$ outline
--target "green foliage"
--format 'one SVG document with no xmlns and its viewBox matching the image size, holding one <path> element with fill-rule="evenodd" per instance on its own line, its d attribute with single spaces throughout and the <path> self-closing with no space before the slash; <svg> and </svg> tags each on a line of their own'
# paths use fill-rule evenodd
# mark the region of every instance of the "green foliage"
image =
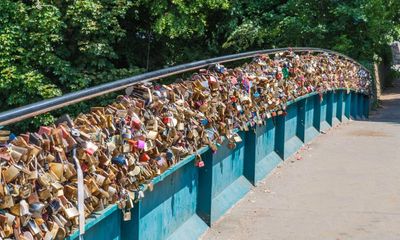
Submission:
<svg viewBox="0 0 400 240">
<path fill-rule="evenodd" d="M 118 1 L 109 0 L 97 1 L 88 0 L 72 1 L 39 1 L 31 3 L 20 1 L 5 0 L 0 2 L 0 101 L 4 104 L 0 106 L 1 111 L 61 95 L 65 93 L 78 90 L 142 72 L 137 66 L 121 67 L 113 61 L 119 58 L 114 49 L 116 44 L 125 34 L 119 23 L 119 18 L 124 15 L 131 5 L 129 1 L 122 0 Z M 44 123 L 51 123 L 54 119 L 53 115 L 48 114 L 24 122 L 18 126 L 22 130 Z"/>
<path fill-rule="evenodd" d="M 0 5 L 0 107 L 2 111 L 129 76 L 143 72 L 190 61 L 204 59 L 215 56 L 248 50 L 293 46 L 319 47 L 336 50 L 359 60 L 370 62 L 374 60 L 386 61 L 385 45 L 400 37 L 400 0 L 346 0 L 342 1 L 328 0 L 194 0 L 190 1 L 180 0 L 37 0 L 30 1 L 16 0 L 1 0 Z M 86 111 L 92 104 L 105 104 L 116 95 L 110 95 L 75 105 L 65 109 L 24 121 L 14 128 L 22 131 L 44 123 L 50 123 L 62 112 L 77 114 L 81 111 Z"/>
<path fill-rule="evenodd" d="M 185 38 L 191 38 L 194 36 L 200 36 L 206 31 L 207 23 L 207 17 L 210 10 L 221 9 L 228 9 L 229 5 L 229 0 L 194 0 L 190 1 L 178 0 L 140 0 L 137 5 L 139 12 L 143 7 L 148 8 L 152 21 L 151 25 L 152 29 L 156 34 L 163 35 L 172 39 L 180 37 Z"/>
<path fill-rule="evenodd" d="M 239 24 L 237 28 L 233 29 L 223 46 L 238 51 L 263 47 L 263 48 L 293 46 L 321 47 L 335 50 L 351 56 L 357 59 L 372 59 L 374 55 L 380 55 L 387 44 L 400 37 L 400 2 L 396 0 L 366 0 L 344 1 L 320 0 L 289 0 L 285 2 L 278 1 L 254 0 L 244 1 L 236 0 L 233 4 L 233 13 L 235 17 L 229 20 Z"/>
<path fill-rule="evenodd" d="M 46 72 L 51 65 L 62 64 L 66 63 L 55 56 L 52 45 L 60 41 L 61 37 L 60 32 L 60 28 L 62 24 L 59 20 L 59 13 L 52 8 L 47 8 L 40 11 L 33 7 L 27 6 L 22 3 L 17 3 L 5 0 L 0 2 L 0 34 L 0 93 L 1 91 L 0 100 L 3 104 L 0 107 L 1 111 L 13 106 L 17 106 L 42 99 L 61 95 L 61 91 L 57 87 L 50 79 L 46 77 Z"/>
</svg>

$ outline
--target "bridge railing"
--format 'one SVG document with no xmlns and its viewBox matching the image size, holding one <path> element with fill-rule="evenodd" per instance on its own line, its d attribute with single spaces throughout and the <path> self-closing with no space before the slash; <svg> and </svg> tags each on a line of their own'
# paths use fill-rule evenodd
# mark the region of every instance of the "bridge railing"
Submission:
<svg viewBox="0 0 400 240">
<path fill-rule="evenodd" d="M 109 93 L 124 89 L 134 84 L 147 82 L 187 72 L 218 63 L 223 63 L 232 62 L 257 56 L 263 54 L 273 54 L 286 51 L 301 52 L 328 53 L 339 56 L 350 61 L 359 66 L 369 73 L 370 71 L 353 59 L 335 51 L 317 48 L 310 48 L 298 47 L 296 48 L 284 48 L 261 50 L 242 53 L 218 57 L 179 65 L 159 70 L 153 71 L 127 78 L 108 83 L 74 92 L 66 94 L 62 96 L 49 99 L 24 106 L 0 113 L 0 126 L 4 126 L 32 117 L 86 100 Z"/>
<path fill-rule="evenodd" d="M 259 181 L 284 160 L 291 156 L 304 144 L 309 142 L 321 132 L 341 122 L 368 117 L 369 109 L 369 97 L 350 89 L 334 89 L 322 95 L 311 93 L 287 103 L 287 114 L 268 119 L 266 126 L 257 126 L 249 131 L 237 131 L 243 141 L 231 150 L 226 139 L 215 154 L 207 146 L 198 150 L 206 166 L 201 169 L 195 166 L 195 155 L 188 156 L 152 180 L 153 191 L 146 191 L 144 199 L 134 205 L 131 221 L 123 222 L 121 213 L 115 204 L 110 206 L 86 220 L 84 239 L 196 239 L 223 215 Z M 231 62 L 264 54 L 272 54 L 290 50 L 297 52 L 329 53 L 340 56 L 357 64 L 354 60 L 333 51 L 314 48 L 282 48 L 249 52 L 214 58 L 150 72 L 83 90 L 0 113 L 0 125 L 6 125 L 108 93 L 120 90 L 135 84 L 154 80 L 205 67 L 211 64 Z M 76 231 L 68 239 L 77 239 L 80 232 Z"/>
</svg>

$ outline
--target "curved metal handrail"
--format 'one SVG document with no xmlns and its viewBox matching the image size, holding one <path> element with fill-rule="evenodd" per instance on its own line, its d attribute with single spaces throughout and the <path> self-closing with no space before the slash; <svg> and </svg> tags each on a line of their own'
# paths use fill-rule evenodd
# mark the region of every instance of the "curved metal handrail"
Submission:
<svg viewBox="0 0 400 240">
<path fill-rule="evenodd" d="M 120 90 L 137 83 L 141 83 L 155 80 L 205 67 L 212 64 L 231 62 L 256 56 L 263 54 L 273 54 L 286 51 L 301 52 L 328 53 L 342 57 L 358 65 L 369 73 L 368 69 L 350 57 L 334 51 L 318 48 L 313 48 L 297 47 L 295 48 L 282 48 L 262 50 L 248 52 L 217 57 L 199 61 L 192 62 L 154 71 L 107 83 L 85 89 L 75 92 L 66 94 L 62 96 L 40 101 L 32 104 L 27 105 L 0 113 L 0 126 L 4 126 L 57 109 L 70 105 L 102 95 Z"/>
</svg>

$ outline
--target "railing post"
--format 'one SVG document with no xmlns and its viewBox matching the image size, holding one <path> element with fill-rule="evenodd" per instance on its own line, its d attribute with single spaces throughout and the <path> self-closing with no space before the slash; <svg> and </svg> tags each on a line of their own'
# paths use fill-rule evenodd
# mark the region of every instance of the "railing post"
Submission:
<svg viewBox="0 0 400 240">
<path fill-rule="evenodd" d="M 357 95 L 358 101 L 358 115 L 360 119 L 365 119 L 364 110 L 364 95 L 362 93 L 358 93 Z"/>
<path fill-rule="evenodd" d="M 275 125 L 275 132 L 276 130 L 275 139 L 275 150 L 280 157 L 281 159 L 285 160 L 285 154 L 284 156 L 285 146 L 285 117 L 283 116 L 278 116 L 274 118 L 276 124 Z"/>
<path fill-rule="evenodd" d="M 325 97 L 327 102 L 326 113 L 326 122 L 331 126 L 333 126 L 333 121 L 334 105 L 334 93 L 331 91 L 329 91 L 325 93 L 324 96 Z"/>
<path fill-rule="evenodd" d="M 291 104 L 287 106 L 286 115 L 277 117 L 277 125 L 276 145 L 276 150 L 280 157 L 284 160 L 290 156 L 295 152 L 303 145 L 304 135 L 305 125 L 304 127 L 305 107 L 305 102 L 306 101 L 302 100 Z"/>
<path fill-rule="evenodd" d="M 364 96 L 364 114 L 366 118 L 369 118 L 370 104 L 370 98 L 368 96 Z"/>
<path fill-rule="evenodd" d="M 345 120 L 343 121 L 348 121 L 350 119 L 351 115 L 351 111 L 352 107 L 351 106 L 352 94 L 344 90 L 343 92 L 343 96 L 344 110 L 343 116 Z"/>
<path fill-rule="evenodd" d="M 305 132 L 306 108 L 306 99 L 302 99 L 296 103 L 297 111 L 297 122 L 296 135 L 301 141 L 303 144 L 305 141 Z"/>
<path fill-rule="evenodd" d="M 213 200 L 213 193 L 212 189 L 213 185 L 213 161 L 212 152 L 213 151 L 209 150 L 201 156 L 204 162 L 205 166 L 199 169 L 199 181 L 198 192 L 197 207 L 196 212 L 205 223 L 209 226 L 211 226 L 212 219 L 211 216 Z"/>
<path fill-rule="evenodd" d="M 341 111 L 340 113 L 341 107 L 341 100 L 340 91 L 332 91 L 332 126 L 335 126 L 340 123 Z"/>
<path fill-rule="evenodd" d="M 343 122 L 344 118 L 344 110 L 345 106 L 344 99 L 344 94 L 343 90 L 339 90 L 336 92 L 337 98 L 337 111 L 336 118 L 341 122 Z"/>
<path fill-rule="evenodd" d="M 323 95 L 322 96 L 322 100 L 320 103 L 320 131 L 324 131 L 330 128 L 331 127 L 332 117 L 331 118 L 332 110 L 331 112 L 332 107 L 332 103 L 331 94 L 325 94 Z"/>
<path fill-rule="evenodd" d="M 358 117 L 358 100 L 357 93 L 355 92 L 351 92 L 351 118 L 353 119 L 357 119 Z"/>
<path fill-rule="evenodd" d="M 127 239 L 136 240 L 143 239 L 141 238 L 142 232 L 140 218 L 141 215 L 140 212 L 142 208 L 142 200 L 141 200 L 135 204 L 133 209 L 131 209 L 131 220 L 127 221 L 122 221 L 121 226 L 121 239 Z M 117 211 L 121 212 L 121 209 Z"/>
</svg>

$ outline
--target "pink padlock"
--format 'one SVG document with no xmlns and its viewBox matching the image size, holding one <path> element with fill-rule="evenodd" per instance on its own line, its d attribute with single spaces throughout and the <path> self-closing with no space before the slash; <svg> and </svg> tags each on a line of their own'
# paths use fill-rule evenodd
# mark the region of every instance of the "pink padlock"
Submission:
<svg viewBox="0 0 400 240">
<path fill-rule="evenodd" d="M 51 135 L 51 133 L 52 129 L 50 127 L 42 126 L 39 128 L 38 134 L 41 135 L 45 134 L 50 135 Z"/>
<path fill-rule="evenodd" d="M 231 83 L 234 85 L 238 84 L 237 83 L 237 79 L 238 78 L 234 77 L 229 78 L 231 79 Z"/>
<path fill-rule="evenodd" d="M 197 167 L 199 167 L 200 168 L 205 166 L 204 161 L 198 161 L 197 163 Z"/>
<path fill-rule="evenodd" d="M 141 123 L 139 119 L 135 118 L 133 118 L 131 122 L 131 126 L 136 129 L 140 129 L 141 127 Z"/>
<path fill-rule="evenodd" d="M 144 149 L 145 147 L 146 142 L 141 140 L 138 140 L 137 143 L 137 148 L 140 149 Z"/>
<path fill-rule="evenodd" d="M 67 138 L 69 135 L 70 137 L 70 135 L 67 130 L 63 127 L 62 126 L 61 124 L 59 127 L 60 129 L 61 127 L 63 138 Z"/>
</svg>

